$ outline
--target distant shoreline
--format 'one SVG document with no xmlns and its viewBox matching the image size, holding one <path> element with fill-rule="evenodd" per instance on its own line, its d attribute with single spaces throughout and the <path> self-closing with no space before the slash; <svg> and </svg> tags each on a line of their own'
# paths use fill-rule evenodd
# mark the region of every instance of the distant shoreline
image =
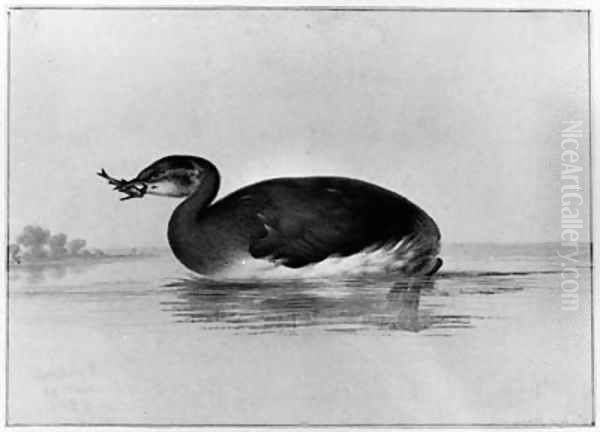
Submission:
<svg viewBox="0 0 600 432">
<path fill-rule="evenodd" d="M 155 257 L 161 256 L 157 253 L 149 253 L 130 254 L 108 254 L 96 256 L 71 256 L 58 259 L 50 259 L 31 261 L 24 261 L 20 263 L 12 262 L 7 263 L 9 268 L 25 268 L 41 266 L 46 266 L 59 265 L 95 263 L 109 261 L 116 259 L 122 260 L 125 259 L 133 259 Z"/>
</svg>

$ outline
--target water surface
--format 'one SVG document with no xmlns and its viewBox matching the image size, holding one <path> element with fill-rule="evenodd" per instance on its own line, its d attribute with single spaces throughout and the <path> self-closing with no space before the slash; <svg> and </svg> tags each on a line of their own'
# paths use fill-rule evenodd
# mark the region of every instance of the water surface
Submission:
<svg viewBox="0 0 600 432">
<path fill-rule="evenodd" d="M 391 276 L 250 282 L 205 280 L 191 275 L 168 255 L 79 263 L 10 267 L 10 333 L 9 418 L 10 423 L 231 424 L 349 423 L 353 424 L 586 423 L 591 419 L 590 288 L 589 256 L 580 256 L 579 309 L 565 312 L 561 305 L 560 275 L 561 263 L 552 244 L 512 246 L 484 245 L 454 245 L 444 248 L 444 270 L 435 278 L 403 280 Z"/>
</svg>

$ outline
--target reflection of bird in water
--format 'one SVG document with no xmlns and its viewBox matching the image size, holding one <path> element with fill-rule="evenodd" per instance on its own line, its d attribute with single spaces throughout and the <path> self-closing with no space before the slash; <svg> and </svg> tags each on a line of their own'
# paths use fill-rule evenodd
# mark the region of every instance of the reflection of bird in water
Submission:
<svg viewBox="0 0 600 432">
<path fill-rule="evenodd" d="M 424 279 L 411 280 L 395 283 L 387 295 L 387 299 L 391 307 L 401 312 L 397 316 L 397 320 L 389 324 L 392 329 L 401 329 L 413 332 L 418 332 L 431 326 L 432 322 L 424 317 L 420 320 L 419 313 L 419 304 L 422 291 L 431 290 L 434 288 L 434 280 L 429 278 Z"/>
<path fill-rule="evenodd" d="M 315 281 L 290 281 L 255 284 L 241 282 L 235 283 L 202 279 L 182 279 L 166 285 L 172 289 L 173 299 L 162 303 L 164 310 L 172 314 L 179 321 L 191 324 L 200 324 L 207 328 L 225 328 L 241 331 L 260 332 L 309 327 L 316 327 L 329 331 L 341 331 L 352 332 L 370 330 L 418 332 L 433 327 L 444 327 L 448 324 L 460 324 L 455 316 L 436 315 L 429 309 L 419 310 L 421 293 L 431 294 L 435 287 L 435 280 L 430 278 L 415 278 L 399 282 L 364 279 Z"/>
<path fill-rule="evenodd" d="M 127 196 L 123 199 L 140 198 L 147 194 L 185 198 L 173 213 L 168 225 L 168 241 L 175 255 L 186 267 L 200 274 L 241 278 L 265 276 L 267 271 L 277 270 L 281 276 L 307 276 L 308 272 L 327 273 L 395 271 L 405 275 L 434 274 L 442 264 L 438 257 L 440 234 L 435 222 L 420 208 L 400 195 L 364 181 L 339 177 L 281 178 L 263 181 L 240 189 L 211 205 L 219 189 L 220 178 L 216 167 L 208 160 L 191 156 L 168 156 L 153 163 L 129 181 L 112 178 L 103 169 L 99 174 Z"/>
</svg>

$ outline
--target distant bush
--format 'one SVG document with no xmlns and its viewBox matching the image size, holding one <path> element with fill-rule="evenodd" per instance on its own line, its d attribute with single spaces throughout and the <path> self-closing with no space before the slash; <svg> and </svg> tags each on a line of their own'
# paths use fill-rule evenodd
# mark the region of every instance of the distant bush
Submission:
<svg viewBox="0 0 600 432">
<path fill-rule="evenodd" d="M 87 243 L 86 240 L 77 238 L 70 241 L 65 233 L 59 233 L 52 235 L 49 229 L 33 225 L 27 225 L 23 230 L 16 238 L 16 243 L 9 244 L 8 249 L 9 262 L 18 263 L 22 261 L 32 262 L 46 260 L 54 260 L 69 257 L 79 256 L 83 257 L 96 256 L 105 256 L 104 252 L 99 249 L 95 249 L 93 254 L 85 248 Z"/>
</svg>

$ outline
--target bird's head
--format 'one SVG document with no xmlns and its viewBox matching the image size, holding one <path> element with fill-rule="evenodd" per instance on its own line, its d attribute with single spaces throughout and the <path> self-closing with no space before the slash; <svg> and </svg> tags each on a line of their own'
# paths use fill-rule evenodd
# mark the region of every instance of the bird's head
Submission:
<svg viewBox="0 0 600 432">
<path fill-rule="evenodd" d="M 205 159 L 192 156 L 173 155 L 162 158 L 154 162 L 145 168 L 134 178 L 130 180 L 123 179 L 119 180 L 108 175 L 103 168 L 98 175 L 108 180 L 109 184 L 113 185 L 115 190 L 127 194 L 121 200 L 133 198 L 142 198 L 145 194 L 180 198 L 189 196 L 197 190 L 210 175 L 218 175 L 216 169 L 212 163 Z"/>
</svg>

